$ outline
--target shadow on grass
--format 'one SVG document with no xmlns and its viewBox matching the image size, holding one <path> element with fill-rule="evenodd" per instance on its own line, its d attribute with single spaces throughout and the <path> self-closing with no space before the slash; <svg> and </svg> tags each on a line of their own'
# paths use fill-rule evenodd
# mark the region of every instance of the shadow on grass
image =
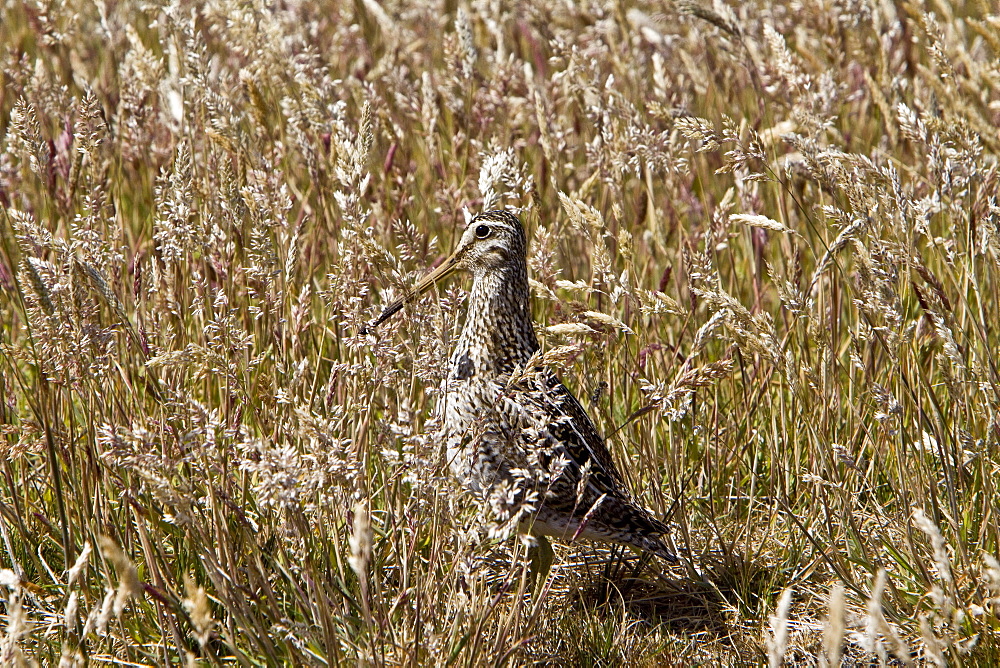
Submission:
<svg viewBox="0 0 1000 668">
<path fill-rule="evenodd" d="M 689 560 L 668 568 L 646 557 L 637 559 L 618 556 L 606 562 L 603 569 L 578 585 L 579 595 L 589 607 L 624 603 L 630 611 L 647 621 L 703 631 L 720 628 L 735 610 L 755 616 L 759 613 L 761 605 L 771 601 L 776 593 L 773 568 L 749 560 L 741 555 L 713 555 L 702 559 L 696 568 Z"/>
<path fill-rule="evenodd" d="M 773 568 L 736 554 L 712 555 L 702 559 L 697 568 L 689 561 L 669 567 L 647 557 L 638 559 L 615 549 L 599 570 L 584 575 L 571 589 L 569 600 L 576 611 L 619 616 L 623 610 L 636 621 L 674 636 L 695 640 L 700 644 L 711 644 L 731 656 L 743 657 L 753 665 L 764 658 L 763 648 L 746 640 L 753 635 L 741 620 L 757 620 L 776 594 Z"/>
</svg>

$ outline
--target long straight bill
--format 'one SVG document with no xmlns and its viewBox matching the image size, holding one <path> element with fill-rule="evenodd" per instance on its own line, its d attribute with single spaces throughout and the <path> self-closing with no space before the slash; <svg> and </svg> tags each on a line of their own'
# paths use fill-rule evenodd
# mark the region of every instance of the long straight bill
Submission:
<svg viewBox="0 0 1000 668">
<path fill-rule="evenodd" d="M 385 307 L 381 314 L 362 329 L 361 334 L 364 335 L 401 310 L 404 305 L 417 299 L 442 279 L 454 272 L 458 267 L 459 252 L 456 251 L 437 267 L 418 281 L 414 287 L 401 297 Z"/>
</svg>

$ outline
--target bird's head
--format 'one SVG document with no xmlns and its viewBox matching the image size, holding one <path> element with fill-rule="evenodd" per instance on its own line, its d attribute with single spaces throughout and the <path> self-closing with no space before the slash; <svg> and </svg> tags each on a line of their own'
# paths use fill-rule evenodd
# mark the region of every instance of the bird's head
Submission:
<svg viewBox="0 0 1000 668">
<path fill-rule="evenodd" d="M 468 271 L 477 276 L 501 270 L 509 266 L 523 264 L 526 250 L 525 234 L 520 220 L 514 214 L 501 210 L 483 212 L 472 219 L 463 234 L 454 251 L 436 268 L 419 280 L 413 288 L 385 308 L 381 314 L 364 329 L 369 331 L 396 313 L 407 303 L 415 300 L 445 278 L 458 271 Z"/>
</svg>

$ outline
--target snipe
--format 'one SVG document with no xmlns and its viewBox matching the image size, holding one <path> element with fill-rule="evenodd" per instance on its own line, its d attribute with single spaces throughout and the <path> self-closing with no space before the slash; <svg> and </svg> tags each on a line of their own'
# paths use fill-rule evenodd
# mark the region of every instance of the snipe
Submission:
<svg viewBox="0 0 1000 668">
<path fill-rule="evenodd" d="M 452 356 L 443 399 L 444 434 L 450 465 L 456 477 L 490 504 L 500 524 L 538 537 L 540 547 L 533 555 L 533 565 L 544 577 L 553 556 L 545 535 L 565 540 L 586 539 L 631 545 L 671 561 L 677 561 L 660 537 L 668 528 L 635 502 L 598 431 L 582 405 L 548 368 L 538 366 L 534 355 L 539 349 L 530 314 L 525 235 L 520 219 L 506 211 L 488 211 L 473 218 L 453 253 L 402 297 L 386 307 L 367 329 L 374 328 L 450 274 L 464 269 L 474 275 L 465 324 Z"/>
</svg>

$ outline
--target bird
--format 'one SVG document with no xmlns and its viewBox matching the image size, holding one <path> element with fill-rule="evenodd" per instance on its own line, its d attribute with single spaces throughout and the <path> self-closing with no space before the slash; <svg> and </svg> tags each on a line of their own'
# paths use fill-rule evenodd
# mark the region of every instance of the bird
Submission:
<svg viewBox="0 0 1000 668">
<path fill-rule="evenodd" d="M 443 416 L 442 436 L 453 475 L 492 509 L 496 526 L 528 536 L 531 573 L 536 586 L 546 579 L 554 557 L 548 537 L 570 542 L 580 539 L 629 545 L 673 563 L 678 560 L 663 540 L 669 528 L 635 500 L 616 465 L 599 430 L 579 401 L 543 361 L 531 314 L 524 227 L 518 217 L 507 210 L 490 210 L 472 217 L 452 254 L 385 308 L 363 329 L 366 334 L 448 277 L 461 271 L 473 275 L 465 322 L 450 357 L 439 410 Z"/>
</svg>

